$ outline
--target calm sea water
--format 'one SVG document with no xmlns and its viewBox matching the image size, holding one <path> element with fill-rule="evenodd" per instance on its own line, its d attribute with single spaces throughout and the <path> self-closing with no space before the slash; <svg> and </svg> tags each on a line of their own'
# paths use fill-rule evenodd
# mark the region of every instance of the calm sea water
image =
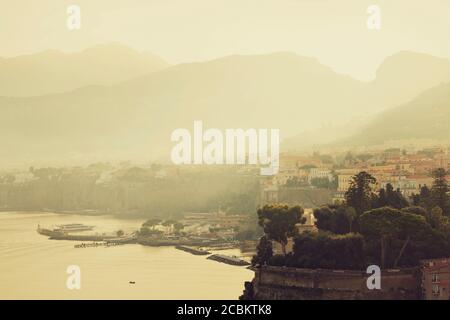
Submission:
<svg viewBox="0 0 450 320">
<path fill-rule="evenodd" d="M 28 213 L 13 212 L 0 214 L 0 299 L 237 299 L 244 287 L 244 281 L 249 281 L 253 276 L 253 272 L 243 267 L 232 266 L 208 260 L 203 256 L 197 256 L 169 247 L 149 247 L 133 244 L 107 248 L 101 247 L 76 249 L 73 245 L 80 242 L 50 240 L 36 232 L 37 225 L 48 227 L 58 224 L 73 223 L 81 223 L 97 226 L 95 232 L 110 232 L 121 229 L 127 232 L 136 230 L 141 224 L 143 220 L 123 220 L 108 216 L 91 216 L 65 215 L 49 213 Z M 69 290 L 65 284 L 69 275 L 66 272 L 69 265 L 78 265 L 81 269 L 81 290 Z M 239 255 L 238 249 L 225 253 Z"/>
</svg>

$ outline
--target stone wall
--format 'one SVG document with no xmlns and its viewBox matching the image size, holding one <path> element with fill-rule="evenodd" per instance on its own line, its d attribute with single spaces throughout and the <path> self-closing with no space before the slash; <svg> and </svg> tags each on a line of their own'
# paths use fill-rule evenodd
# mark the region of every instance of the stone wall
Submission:
<svg viewBox="0 0 450 320">
<path fill-rule="evenodd" d="M 382 272 L 381 279 L 381 290 L 369 290 L 366 283 L 369 276 L 365 271 L 360 271 L 309 269 L 305 269 L 282 267 L 265 266 L 260 268 L 255 269 L 255 276 L 252 282 L 246 283 L 243 299 L 282 300 L 313 300 L 318 299 L 322 300 L 335 299 L 392 299 L 399 300 L 420 299 L 420 274 L 417 268 L 412 269 L 390 270 Z"/>
</svg>

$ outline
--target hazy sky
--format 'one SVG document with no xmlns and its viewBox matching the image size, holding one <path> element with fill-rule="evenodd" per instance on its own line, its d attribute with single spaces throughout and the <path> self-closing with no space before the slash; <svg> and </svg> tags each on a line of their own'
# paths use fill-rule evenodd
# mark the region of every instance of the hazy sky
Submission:
<svg viewBox="0 0 450 320">
<path fill-rule="evenodd" d="M 215 58 L 231 54 L 249 54 L 279 51 L 291 51 L 304 55 L 313 56 L 338 71 L 363 79 L 370 79 L 381 61 L 387 56 L 401 50 L 412 50 L 450 58 L 450 0 L 107 0 L 0 0 L 0 56 L 12 56 L 37 52 L 48 49 L 59 49 L 65 51 L 76 51 L 93 45 L 112 41 L 124 43 L 136 49 L 156 53 L 172 63 L 196 61 Z M 382 11 L 382 31 L 371 31 L 366 28 L 367 9 L 370 4 L 378 4 Z M 68 4 L 78 4 L 81 9 L 82 28 L 77 31 L 69 31 L 66 26 L 67 15 L 66 11 Z"/>
</svg>

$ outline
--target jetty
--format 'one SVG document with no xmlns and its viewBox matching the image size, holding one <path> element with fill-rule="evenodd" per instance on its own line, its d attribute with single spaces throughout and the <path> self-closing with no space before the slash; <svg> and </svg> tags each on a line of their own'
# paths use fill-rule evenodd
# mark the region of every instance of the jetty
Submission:
<svg viewBox="0 0 450 320">
<path fill-rule="evenodd" d="M 50 237 L 59 235 L 63 235 L 64 233 L 60 231 L 56 231 L 45 228 L 40 228 L 42 227 L 38 226 L 37 231 L 39 234 Z"/>
<path fill-rule="evenodd" d="M 136 243 L 137 238 L 137 234 L 135 233 L 128 235 L 117 237 L 117 235 L 111 235 L 95 233 L 95 234 L 72 233 L 58 229 L 50 229 L 42 228 L 38 225 L 37 231 L 39 234 L 44 235 L 49 237 L 49 239 L 56 240 L 86 241 L 99 242 L 118 243 L 122 244 L 129 243 Z"/>
<path fill-rule="evenodd" d="M 239 266 L 246 266 L 250 265 L 250 263 L 244 260 L 238 258 L 234 256 L 230 256 L 218 254 L 214 254 L 206 258 L 208 259 L 232 265 Z"/>
<path fill-rule="evenodd" d="M 191 254 L 198 255 L 208 255 L 212 253 L 210 252 L 199 248 L 195 248 L 182 245 L 179 245 L 175 247 L 176 249 L 191 253 Z"/>
<path fill-rule="evenodd" d="M 104 241 L 107 243 L 114 244 L 123 244 L 136 243 L 137 239 L 137 235 L 138 234 L 134 233 L 133 234 L 121 236 L 121 237 L 110 238 L 106 238 Z"/>
<path fill-rule="evenodd" d="M 83 241 L 91 241 L 98 242 L 105 241 L 110 238 L 114 238 L 112 237 L 105 236 L 99 235 L 87 235 L 67 234 L 56 234 L 51 236 L 50 237 L 51 240 L 62 240 Z"/>
</svg>

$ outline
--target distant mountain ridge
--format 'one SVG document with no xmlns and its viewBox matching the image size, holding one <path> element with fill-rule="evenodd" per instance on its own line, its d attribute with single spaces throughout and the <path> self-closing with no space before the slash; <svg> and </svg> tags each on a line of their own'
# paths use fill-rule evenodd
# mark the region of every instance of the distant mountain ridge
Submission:
<svg viewBox="0 0 450 320">
<path fill-rule="evenodd" d="M 334 145 L 338 147 L 359 145 L 360 146 L 370 142 L 362 137 L 366 134 L 370 135 L 366 128 L 373 121 L 376 114 L 381 111 L 390 109 L 406 103 L 414 99 L 425 91 L 441 84 L 450 83 L 450 60 L 436 57 L 426 54 L 407 51 L 402 51 L 385 59 L 378 69 L 374 80 L 366 83 L 365 94 L 367 105 L 371 105 L 371 111 L 362 116 L 358 116 L 345 124 L 330 126 L 324 126 L 319 129 L 304 131 L 284 141 L 283 146 L 284 150 L 298 150 L 328 148 Z M 421 139 L 437 139 L 440 137 L 434 136 Z M 393 136 L 388 140 L 393 142 L 397 139 Z M 379 139 L 377 143 L 383 143 L 386 139 Z M 358 133 L 365 129 L 364 133 Z"/>
<path fill-rule="evenodd" d="M 122 159 L 131 158 L 169 158 L 171 146 L 170 133 L 177 128 L 192 129 L 193 120 L 202 120 L 206 127 L 223 128 L 280 128 L 282 138 L 297 135 L 301 144 L 305 137 L 298 133 L 315 128 L 327 123 L 348 123 L 351 127 L 353 119 L 367 116 L 406 102 L 428 89 L 446 81 L 450 73 L 450 60 L 412 53 L 401 53 L 399 57 L 391 57 L 380 69 L 378 78 L 371 82 L 363 82 L 335 72 L 315 59 L 300 56 L 292 53 L 281 52 L 266 55 L 230 56 L 210 61 L 180 64 L 137 76 L 130 80 L 113 85 L 101 86 L 88 86 L 69 92 L 32 97 L 14 98 L 0 97 L 0 141 L 5 147 L 0 150 L 0 162 L 54 159 L 104 159 L 115 157 Z M 414 82 L 414 76 L 421 73 L 421 78 Z M 439 71 L 435 66 L 435 59 L 439 60 Z M 318 141 L 311 139 L 315 143 L 326 143 L 325 139 Z M 399 67 L 400 61 L 406 60 L 406 64 Z M 339 137 L 328 134 L 326 139 Z M 407 74 L 398 73 L 406 68 Z"/>
<path fill-rule="evenodd" d="M 114 43 L 110 43 L 89 48 L 79 52 L 71 53 L 65 53 L 55 50 L 48 50 L 40 53 L 0 59 L 0 96 L 18 97 L 35 96 L 65 92 L 89 85 L 110 85 L 165 68 L 169 65 L 160 57 L 147 53 L 140 53 L 126 46 Z"/>
<path fill-rule="evenodd" d="M 431 140 L 440 143 L 450 144 L 450 82 L 429 89 L 411 101 L 397 107 L 392 108 L 381 113 L 366 125 L 357 133 L 336 143 L 343 145 L 350 145 L 361 146 L 389 144 L 389 142 L 404 143 L 409 143 L 419 140 Z"/>
<path fill-rule="evenodd" d="M 399 53 L 386 58 L 377 70 L 376 78 L 370 83 L 372 94 L 378 96 L 382 95 L 388 100 L 390 100 L 390 106 L 395 106 L 404 103 L 413 99 L 426 90 L 442 83 L 450 82 L 450 60 L 448 59 L 431 56 L 427 54 L 404 51 L 399 52 Z"/>
</svg>

